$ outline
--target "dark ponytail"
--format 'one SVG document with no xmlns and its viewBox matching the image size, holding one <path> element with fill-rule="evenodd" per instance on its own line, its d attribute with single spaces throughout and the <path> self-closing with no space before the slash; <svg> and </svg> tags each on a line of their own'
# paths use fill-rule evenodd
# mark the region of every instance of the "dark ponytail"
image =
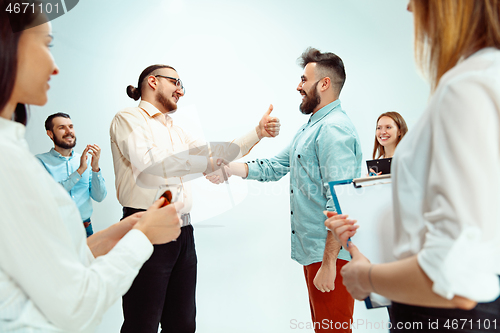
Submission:
<svg viewBox="0 0 500 333">
<path fill-rule="evenodd" d="M 131 85 L 130 84 L 127 88 L 127 95 L 131 98 L 137 101 L 141 96 L 141 91 L 137 88 L 136 88 Z"/>
<path fill-rule="evenodd" d="M 135 100 L 137 100 L 142 97 L 142 85 L 144 80 L 154 72 L 159 69 L 164 68 L 169 68 L 175 70 L 173 67 L 166 65 L 160 65 L 156 64 L 158 65 L 152 65 L 143 70 L 138 80 L 138 83 L 137 88 L 132 86 L 133 85 L 129 85 L 126 90 L 129 97 Z"/>
<path fill-rule="evenodd" d="M 24 125 L 26 125 L 27 124 L 28 116 L 27 108 L 25 104 L 20 104 L 18 103 L 15 110 L 13 120 Z"/>
</svg>

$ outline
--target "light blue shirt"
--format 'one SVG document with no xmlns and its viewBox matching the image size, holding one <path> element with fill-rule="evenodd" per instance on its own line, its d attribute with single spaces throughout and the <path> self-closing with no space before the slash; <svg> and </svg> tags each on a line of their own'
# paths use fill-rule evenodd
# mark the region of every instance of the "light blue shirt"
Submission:
<svg viewBox="0 0 500 333">
<path fill-rule="evenodd" d="M 93 211 L 91 198 L 100 203 L 106 197 L 107 193 L 105 182 L 100 170 L 97 172 L 93 172 L 89 164 L 87 168 L 81 176 L 76 170 L 79 168 L 81 155 L 73 151 L 70 157 L 63 156 L 52 148 L 48 153 L 35 155 L 42 163 L 45 168 L 57 182 L 61 184 L 69 193 L 71 197 L 76 204 L 80 212 L 83 221 L 88 220 L 91 216 Z"/>
<path fill-rule="evenodd" d="M 291 242 L 291 257 L 303 266 L 322 261 L 328 232 L 324 225 L 325 219 L 324 210 L 335 211 L 333 200 L 327 182 L 338 180 L 358 178 L 361 174 L 361 168 L 362 154 L 357 131 L 345 112 L 341 109 L 340 100 L 336 100 L 319 110 L 311 116 L 307 124 L 301 127 L 289 146 L 272 159 L 259 159 L 248 163 L 249 173 L 247 178 L 265 182 L 270 181 L 277 181 L 290 172 Z M 349 252 L 341 248 L 337 259 L 350 260 Z"/>
</svg>

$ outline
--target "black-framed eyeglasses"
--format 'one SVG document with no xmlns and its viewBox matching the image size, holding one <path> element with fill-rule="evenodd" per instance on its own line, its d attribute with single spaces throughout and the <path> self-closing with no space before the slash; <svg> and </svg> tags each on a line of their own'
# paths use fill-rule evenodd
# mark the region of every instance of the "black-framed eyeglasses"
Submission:
<svg viewBox="0 0 500 333">
<path fill-rule="evenodd" d="M 155 75 L 155 77 L 160 77 L 173 80 L 175 81 L 175 85 L 178 89 L 182 90 L 183 94 L 185 94 L 185 89 L 181 80 L 182 79 L 167 76 L 161 75 Z"/>
</svg>

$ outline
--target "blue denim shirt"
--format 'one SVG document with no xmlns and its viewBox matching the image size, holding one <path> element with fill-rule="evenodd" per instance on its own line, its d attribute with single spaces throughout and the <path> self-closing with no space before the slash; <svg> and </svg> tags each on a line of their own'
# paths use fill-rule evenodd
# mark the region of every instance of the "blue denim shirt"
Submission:
<svg viewBox="0 0 500 333">
<path fill-rule="evenodd" d="M 46 169 L 56 181 L 62 185 L 69 193 L 71 197 L 76 204 L 80 212 L 83 221 L 88 220 L 91 216 L 93 211 L 91 198 L 100 203 L 106 197 L 107 193 L 104 179 L 101 172 L 93 172 L 89 164 L 85 171 L 81 176 L 76 170 L 79 168 L 81 155 L 73 151 L 70 157 L 63 156 L 52 148 L 49 152 L 36 155 Z"/>
<path fill-rule="evenodd" d="M 328 185 L 329 181 L 358 178 L 361 174 L 362 153 L 357 132 L 351 121 L 341 108 L 340 101 L 336 100 L 319 110 L 311 116 L 307 124 L 303 125 L 295 136 L 291 144 L 274 158 L 268 159 L 259 159 L 248 163 L 249 173 L 247 178 L 265 182 L 270 181 L 277 181 L 290 172 L 290 181 L 291 257 L 302 265 L 309 265 L 313 263 L 322 261 L 328 231 L 324 225 L 325 217 L 323 210 L 336 211 Z M 350 260 L 349 253 L 342 248 L 338 255 L 339 259 Z"/>
</svg>

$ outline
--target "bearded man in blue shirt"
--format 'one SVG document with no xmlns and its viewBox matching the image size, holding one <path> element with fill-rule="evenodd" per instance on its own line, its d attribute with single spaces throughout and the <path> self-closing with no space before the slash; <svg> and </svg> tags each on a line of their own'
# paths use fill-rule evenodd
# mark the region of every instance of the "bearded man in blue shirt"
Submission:
<svg viewBox="0 0 500 333">
<path fill-rule="evenodd" d="M 313 325 L 316 332 L 331 331 L 351 332 L 351 328 L 354 300 L 343 285 L 340 270 L 350 259 L 349 254 L 324 226 L 325 217 L 322 211 L 336 211 L 327 182 L 360 177 L 362 155 L 357 132 L 351 121 L 341 107 L 339 96 L 346 77 L 343 63 L 339 56 L 332 53 L 324 53 L 309 47 L 299 59 L 304 71 L 297 89 L 303 97 L 300 110 L 303 114 L 310 115 L 308 122 L 300 128 L 288 147 L 272 159 L 259 159 L 245 163 L 231 163 L 225 167 L 227 176 L 234 175 L 263 182 L 277 181 L 290 172 L 291 257 L 303 266 L 309 297 Z M 219 176 L 209 176 L 209 180 L 215 183 L 224 182 Z"/>
<path fill-rule="evenodd" d="M 73 151 L 76 144 L 76 137 L 74 127 L 69 115 L 65 113 L 56 113 L 48 117 L 45 122 L 45 126 L 47 134 L 54 143 L 54 147 L 49 152 L 36 155 L 53 178 L 63 186 L 76 204 L 80 212 L 85 229 L 88 237 L 93 234 L 93 230 L 90 218 L 93 211 L 91 198 L 99 203 L 106 197 L 107 193 L 105 182 L 99 166 L 99 162 L 101 150 L 98 145 L 87 145 L 81 155 Z M 88 153 L 92 156 L 89 171 L 88 164 Z"/>
</svg>

